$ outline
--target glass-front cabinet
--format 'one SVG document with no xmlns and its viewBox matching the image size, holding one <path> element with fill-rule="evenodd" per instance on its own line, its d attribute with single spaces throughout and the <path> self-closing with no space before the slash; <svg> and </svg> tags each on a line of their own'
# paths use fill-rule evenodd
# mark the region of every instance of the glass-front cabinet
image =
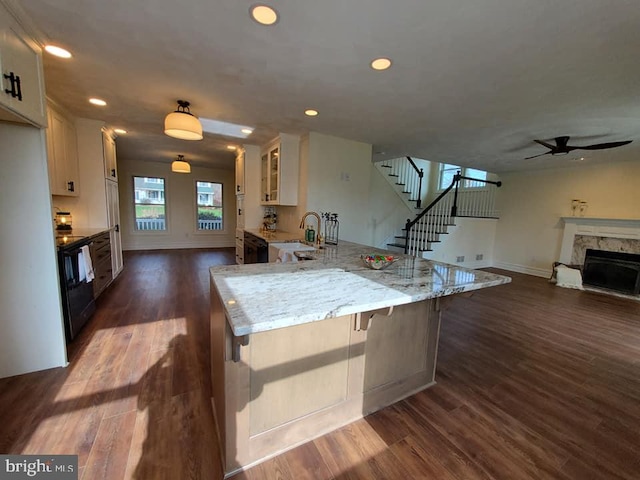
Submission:
<svg viewBox="0 0 640 480">
<path fill-rule="evenodd" d="M 283 134 L 261 151 L 261 205 L 296 205 L 298 194 L 299 150 L 299 138 L 292 135 Z"/>
<path fill-rule="evenodd" d="M 275 146 L 268 152 L 269 160 L 269 195 L 267 200 L 271 202 L 278 203 L 279 199 L 279 171 L 280 167 L 279 156 L 279 146 Z"/>
</svg>

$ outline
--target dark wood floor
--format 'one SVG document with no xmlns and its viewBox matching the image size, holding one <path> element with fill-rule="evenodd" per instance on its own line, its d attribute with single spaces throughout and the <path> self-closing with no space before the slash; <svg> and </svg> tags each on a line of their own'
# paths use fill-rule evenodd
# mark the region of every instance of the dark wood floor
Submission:
<svg viewBox="0 0 640 480">
<path fill-rule="evenodd" d="M 640 479 L 640 302 L 556 287 L 539 278 L 511 273 L 513 284 L 479 291 L 469 298 L 457 297 L 445 302 L 436 386 L 352 424 L 263 463 L 238 475 L 237 479 L 506 479 L 619 479 Z M 78 453 L 82 479 L 220 479 L 221 471 L 210 408 L 208 325 L 208 266 L 234 262 L 232 249 L 126 253 L 124 272 L 99 301 L 98 312 L 70 349 L 70 367 L 0 380 L 0 453 Z"/>
</svg>

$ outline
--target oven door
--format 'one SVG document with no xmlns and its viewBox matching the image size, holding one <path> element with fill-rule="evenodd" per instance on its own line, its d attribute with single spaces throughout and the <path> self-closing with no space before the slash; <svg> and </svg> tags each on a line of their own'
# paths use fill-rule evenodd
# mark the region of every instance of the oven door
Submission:
<svg viewBox="0 0 640 480">
<path fill-rule="evenodd" d="M 67 250 L 63 250 L 59 252 L 59 258 L 61 295 L 65 325 L 65 330 L 67 342 L 72 340 L 86 323 L 95 311 L 95 305 L 93 293 L 93 285 L 81 277 L 81 273 L 80 262 L 81 262 L 80 247 Z"/>
</svg>

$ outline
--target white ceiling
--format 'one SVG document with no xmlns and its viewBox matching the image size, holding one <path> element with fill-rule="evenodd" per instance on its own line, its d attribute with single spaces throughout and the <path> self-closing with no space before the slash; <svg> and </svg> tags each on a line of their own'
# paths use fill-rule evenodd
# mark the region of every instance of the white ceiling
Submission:
<svg viewBox="0 0 640 480">
<path fill-rule="evenodd" d="M 194 163 L 231 166 L 233 155 L 225 147 L 234 140 L 207 134 L 201 143 L 171 139 L 162 134 L 164 116 L 175 108 L 177 98 L 190 101 L 194 115 L 256 127 L 245 143 L 263 144 L 281 132 L 300 133 L 315 131 L 373 144 L 374 159 L 405 155 L 499 172 L 571 165 L 580 154 L 523 160 L 546 150 L 532 141 L 570 134 L 570 144 L 580 145 L 634 139 L 633 144 L 615 149 L 582 153 L 592 162 L 640 158 L 640 7 L 637 0 L 319 0 L 268 0 L 280 13 L 280 21 L 270 28 L 253 22 L 248 13 L 253 0 L 18 0 L 43 40 L 59 44 L 74 52 L 71 61 L 45 55 L 45 72 L 48 94 L 78 117 L 102 119 L 110 126 L 126 128 L 130 133 L 117 139 L 119 157 L 170 162 L 179 152 Z M 380 55 L 393 59 L 392 68 L 381 73 L 370 69 L 369 62 Z M 110 104 L 102 109 L 86 103 L 89 96 L 103 97 Z M 302 114 L 307 107 L 319 110 L 320 115 L 312 119 Z"/>
</svg>

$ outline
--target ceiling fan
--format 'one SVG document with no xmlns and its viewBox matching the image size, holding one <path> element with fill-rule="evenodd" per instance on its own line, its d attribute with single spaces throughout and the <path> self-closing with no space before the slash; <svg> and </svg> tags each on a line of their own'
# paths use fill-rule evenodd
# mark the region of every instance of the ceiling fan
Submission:
<svg viewBox="0 0 640 480">
<path fill-rule="evenodd" d="M 598 150 L 619 147 L 630 143 L 633 141 L 624 141 L 603 143 L 585 146 L 574 146 L 568 145 L 569 136 L 560 136 L 554 138 L 556 145 L 540 140 L 535 140 L 533 141 L 546 147 L 550 150 L 544 153 L 524 158 L 526 159 L 530 159 L 549 154 L 554 155 L 558 155 L 567 154 L 574 150 Z"/>
</svg>

